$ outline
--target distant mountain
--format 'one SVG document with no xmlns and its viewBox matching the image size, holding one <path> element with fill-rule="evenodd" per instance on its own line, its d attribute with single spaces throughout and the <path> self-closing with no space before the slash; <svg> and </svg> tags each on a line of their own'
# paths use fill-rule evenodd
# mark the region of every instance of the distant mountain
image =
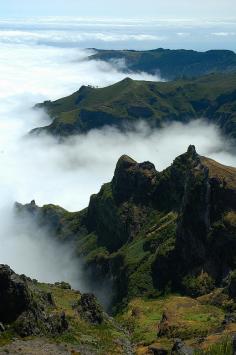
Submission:
<svg viewBox="0 0 236 355">
<path fill-rule="evenodd" d="M 226 326 L 236 322 L 236 190 L 236 168 L 225 166 L 205 157 L 199 156 L 194 146 L 190 146 L 187 152 L 174 160 L 173 165 L 159 173 L 151 162 L 138 163 L 128 156 L 122 156 L 118 161 L 113 179 L 110 183 L 103 185 L 99 193 L 91 197 L 88 208 L 80 212 L 70 213 L 57 206 L 49 205 L 40 208 L 33 202 L 24 206 L 17 203 L 16 207 L 19 214 L 30 216 L 41 226 L 46 226 L 53 238 L 74 244 L 77 254 L 84 259 L 85 270 L 89 271 L 89 277 L 97 282 L 113 281 L 113 304 L 118 317 L 128 328 L 134 342 L 141 343 L 143 347 L 157 342 L 159 347 L 162 343 L 170 349 L 173 338 L 191 339 L 191 344 L 198 344 L 197 339 L 201 338 L 201 343 L 207 342 L 207 337 L 220 332 L 223 340 L 225 334 L 231 335 L 232 330 Z"/>
<path fill-rule="evenodd" d="M 160 74 L 162 78 L 169 80 L 185 77 L 191 78 L 209 74 L 212 73 L 224 73 L 236 71 L 236 55 L 233 51 L 225 50 L 210 50 L 206 52 L 199 52 L 191 50 L 172 50 L 159 48 L 159 49 L 145 51 L 123 50 L 103 50 L 95 49 L 96 54 L 90 56 L 90 60 L 100 60 L 113 63 L 115 66 L 116 62 L 120 65 L 119 61 L 124 61 L 124 72 L 146 72 L 152 74 Z"/>
<path fill-rule="evenodd" d="M 45 132 L 58 136 L 67 136 L 81 133 L 85 133 L 92 129 L 101 128 L 105 126 L 113 126 L 123 129 L 131 128 L 138 120 L 143 120 L 152 127 L 160 127 L 166 123 L 175 121 L 184 122 L 203 117 L 216 124 L 221 128 L 223 132 L 236 139 L 236 73 L 230 74 L 213 74 L 195 79 L 178 80 L 170 82 L 159 82 L 135 81 L 127 78 L 120 82 L 105 88 L 81 87 L 81 89 L 70 96 L 54 101 L 47 101 L 36 106 L 38 108 L 44 108 L 53 119 L 52 123 L 48 126 L 33 130 L 32 133 L 37 134 Z"/>
</svg>

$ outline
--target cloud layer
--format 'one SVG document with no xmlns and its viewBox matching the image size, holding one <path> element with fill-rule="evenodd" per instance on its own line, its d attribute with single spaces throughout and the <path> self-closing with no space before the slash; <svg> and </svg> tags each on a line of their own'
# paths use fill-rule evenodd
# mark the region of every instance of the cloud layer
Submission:
<svg viewBox="0 0 236 355">
<path fill-rule="evenodd" d="M 88 84 L 102 86 L 108 85 L 124 78 L 124 75 L 107 64 L 96 62 L 87 62 L 85 59 L 89 52 L 71 48 L 62 48 L 45 46 L 3 43 L 0 36 L 0 155 L 1 163 L 0 186 L 0 211 L 2 218 L 0 233 L 0 262 L 7 263 L 17 271 L 41 280 L 54 282 L 63 278 L 79 288 L 84 288 L 83 277 L 78 273 L 81 269 L 71 256 L 73 251 L 69 249 L 63 250 L 52 240 L 46 231 L 39 230 L 27 220 L 20 226 L 12 214 L 12 206 L 15 201 L 26 203 L 33 199 L 41 205 L 47 203 L 58 204 L 70 210 L 79 210 L 87 205 L 91 194 L 98 191 L 102 183 L 109 181 L 112 177 L 116 162 L 120 155 L 128 154 L 138 161 L 150 160 L 156 164 L 157 169 L 161 170 L 170 164 L 176 155 L 184 152 L 189 144 L 195 144 L 200 154 L 208 155 L 226 164 L 236 165 L 235 154 L 229 152 L 231 148 L 215 127 L 202 121 L 191 123 L 187 125 L 173 124 L 160 130 L 151 131 L 142 124 L 137 125 L 135 132 L 124 134 L 112 129 L 91 132 L 85 136 L 74 137 L 59 146 L 52 137 L 28 138 L 24 137 L 31 128 L 46 124 L 50 120 L 45 113 L 30 109 L 34 104 L 43 100 L 61 97 L 79 89 L 82 84 Z M 132 75 L 134 79 L 160 80 L 160 78 L 141 73 Z"/>
<path fill-rule="evenodd" d="M 48 45 L 58 47 L 76 48 L 81 47 L 94 48 L 92 47 L 115 49 L 125 48 L 134 49 L 151 49 L 159 47 L 172 48 L 181 48 L 202 50 L 215 49 L 230 49 L 235 50 L 236 18 L 207 18 L 203 16 L 198 18 L 190 17 L 173 17 L 157 18 L 153 17 L 141 19 L 137 18 L 130 19 L 112 18 L 55 17 L 51 17 L 17 18 L 13 19 L 9 18 L 0 18 L 0 43 L 11 44 L 33 44 Z M 227 34 L 227 36 L 217 35 L 222 33 Z"/>
</svg>

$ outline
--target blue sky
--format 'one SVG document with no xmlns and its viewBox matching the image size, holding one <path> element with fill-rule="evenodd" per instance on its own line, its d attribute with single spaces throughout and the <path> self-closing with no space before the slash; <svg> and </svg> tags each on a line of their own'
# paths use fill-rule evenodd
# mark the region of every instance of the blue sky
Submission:
<svg viewBox="0 0 236 355">
<path fill-rule="evenodd" d="M 0 9 L 1 16 L 43 16 L 58 15 L 95 16 L 118 17 L 149 17 L 202 17 L 206 18 L 215 17 L 229 17 L 236 12 L 236 0 L 200 0 L 196 1 L 186 0 L 126 0 L 39 0 L 1 0 Z"/>
</svg>

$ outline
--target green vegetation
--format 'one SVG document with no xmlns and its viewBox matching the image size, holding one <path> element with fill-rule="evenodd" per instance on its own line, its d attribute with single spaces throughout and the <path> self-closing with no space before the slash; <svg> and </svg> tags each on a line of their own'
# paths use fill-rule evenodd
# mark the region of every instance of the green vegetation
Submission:
<svg viewBox="0 0 236 355">
<path fill-rule="evenodd" d="M 236 73 L 228 74 L 213 74 L 195 79 L 182 79 L 170 82 L 155 82 L 135 81 L 128 78 L 120 82 L 105 88 L 99 88 L 83 87 L 72 95 L 53 102 L 48 101 L 35 107 L 44 108 L 53 119 L 52 123 L 48 126 L 33 130 L 34 134 L 46 131 L 57 136 L 65 136 L 87 132 L 92 129 L 98 129 L 105 126 L 114 126 L 120 129 L 126 129 L 125 124 L 129 123 L 130 127 L 141 119 L 152 127 L 159 127 L 169 122 L 176 121 L 185 123 L 191 120 L 204 117 L 214 122 L 227 134 L 232 137 L 236 138 L 236 118 L 235 114 L 236 100 Z"/>
<path fill-rule="evenodd" d="M 38 208 L 33 201 L 27 206 L 17 205 L 19 213 L 29 213 L 41 225 L 49 226 L 53 237 L 65 242 L 74 243 L 75 252 L 84 259 L 84 270 L 89 282 L 105 284 L 109 287 L 112 279 L 112 310 L 117 322 L 123 324 L 134 343 L 138 345 L 136 354 L 146 354 L 150 345 L 157 344 L 162 345 L 169 350 L 173 345 L 173 338 L 179 337 L 195 348 L 204 349 L 220 341 L 219 337 L 211 343 L 210 339 L 218 333 L 222 336 L 232 336 L 236 329 L 235 301 L 236 297 L 236 261 L 235 257 L 236 245 L 235 213 L 236 179 L 235 168 L 227 167 L 197 154 L 194 146 L 190 146 L 187 152 L 176 158 L 170 167 L 161 172 L 156 171 L 154 165 L 148 162 L 138 163 L 129 157 L 123 155 L 118 161 L 113 179 L 110 183 L 103 185 L 99 193 L 91 197 L 88 208 L 80 212 L 70 213 L 56 206 L 51 205 Z M 101 339 L 106 338 L 107 349 L 112 346 L 110 341 L 120 328 L 116 326 L 107 329 L 105 325 L 88 325 L 83 318 L 74 318 L 73 311 L 69 305 L 74 297 L 78 300 L 81 296 L 74 294 L 63 285 L 59 287 L 42 285 L 45 291 L 49 287 L 60 309 L 67 309 L 73 326 L 58 339 L 78 343 L 95 334 L 96 347 L 102 346 Z M 226 270 L 232 271 L 226 275 Z M 82 327 L 84 332 L 79 331 Z"/>
<path fill-rule="evenodd" d="M 114 319 L 109 318 L 104 312 L 102 324 L 97 324 L 86 320 L 75 306 L 80 302 L 81 296 L 80 292 L 64 288 L 54 285 L 32 282 L 28 280 L 28 285 L 35 300 L 35 302 L 39 302 L 38 295 L 50 295 L 50 297 L 53 301 L 53 305 L 49 306 L 45 301 L 44 308 L 45 313 L 49 312 L 51 314 L 51 318 L 58 314 L 65 314 L 65 317 L 69 325 L 68 329 L 54 334 L 45 334 L 45 342 L 49 342 L 57 344 L 67 344 L 69 349 L 75 346 L 78 352 L 82 351 L 82 353 L 111 354 L 123 354 L 125 346 L 130 343 L 127 336 L 118 323 Z M 21 339 L 15 331 L 14 322 L 8 330 L 0 334 L 0 347 L 6 346 L 17 339 Z M 24 336 L 24 341 L 37 339 L 41 334 L 37 334 L 30 336 Z"/>
<path fill-rule="evenodd" d="M 70 213 L 56 206 L 51 205 L 40 208 L 33 203 L 17 208 L 37 215 L 38 224 L 49 226 L 55 238 L 64 241 L 73 241 L 76 253 L 85 260 L 85 271 L 96 276 L 101 282 L 112 277 L 114 281 L 113 298 L 114 312 L 134 298 L 143 296 L 152 298 L 175 291 L 194 297 L 205 295 L 219 286 L 223 278 L 222 269 L 236 270 L 235 251 L 235 196 L 236 176 L 234 168 L 226 167 L 211 160 L 198 155 L 191 145 L 188 152 L 176 158 L 172 165 L 162 172 L 157 172 L 150 162 L 139 164 L 127 156 L 122 156 L 118 162 L 112 182 L 104 185 L 98 194 L 91 197 L 88 208 L 80 212 Z M 230 288 L 232 296 L 235 292 L 232 275 Z M 211 185 L 211 196 L 207 191 Z"/>
<path fill-rule="evenodd" d="M 232 343 L 231 339 L 225 338 L 222 342 L 214 344 L 207 349 L 205 350 L 199 350 L 195 351 L 194 355 L 231 355 L 233 354 L 233 350 Z"/>
<path fill-rule="evenodd" d="M 234 52 L 226 50 L 212 50 L 205 52 L 199 52 L 191 50 L 171 50 L 159 48 L 159 49 L 143 51 L 125 50 L 101 50 L 95 49 L 96 53 L 89 58 L 92 60 L 100 60 L 110 62 L 114 65 L 116 65 L 116 61 L 123 60 L 125 61 L 124 71 L 145 72 L 152 74 L 160 73 L 163 78 L 170 80 L 183 77 L 196 77 L 207 74 L 221 72 L 225 73 L 233 71 L 236 71 L 236 55 Z"/>
<path fill-rule="evenodd" d="M 168 295 L 170 296 L 160 297 L 158 299 L 152 300 L 145 298 L 136 298 L 131 301 L 123 313 L 116 318 L 121 322 L 131 331 L 134 343 L 150 344 L 158 340 L 166 343 L 167 339 L 180 338 L 184 340 L 205 336 L 214 331 L 220 326 L 224 316 L 223 311 L 217 307 L 201 305 L 198 301 L 187 297 L 182 297 L 175 295 Z M 164 310 L 168 316 L 168 325 L 166 328 L 166 332 L 161 336 L 157 336 L 158 332 L 158 325 L 162 318 Z"/>
</svg>

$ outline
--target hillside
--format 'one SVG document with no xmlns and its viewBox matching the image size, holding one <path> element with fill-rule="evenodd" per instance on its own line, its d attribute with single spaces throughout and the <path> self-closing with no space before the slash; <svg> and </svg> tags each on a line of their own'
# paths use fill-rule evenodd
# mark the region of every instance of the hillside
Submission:
<svg viewBox="0 0 236 355">
<path fill-rule="evenodd" d="M 43 284 L 29 278 L 24 275 L 18 275 L 6 265 L 0 265 L 0 354 L 49 354 L 53 355 L 80 354 L 112 354 L 113 350 L 117 354 L 132 354 L 131 344 L 125 331 L 117 322 L 106 314 L 93 295 L 89 294 L 82 294 L 78 291 L 71 289 L 70 285 L 64 282 L 53 284 Z"/>
<path fill-rule="evenodd" d="M 159 173 L 151 162 L 138 163 L 128 156 L 122 156 L 118 161 L 112 182 L 103 185 L 99 193 L 91 197 L 88 208 L 80 212 L 70 213 L 57 206 L 49 205 L 39 208 L 33 200 L 29 205 L 16 205 L 19 216 L 25 213 L 36 221 L 40 226 L 45 225 L 51 232 L 52 237 L 73 243 L 78 256 L 83 257 L 85 264 L 84 272 L 101 282 L 113 279 L 113 314 L 130 330 L 133 343 L 144 346 L 143 352 L 153 343 L 170 348 L 173 344 L 173 338 L 180 337 L 194 347 L 206 347 L 217 339 L 224 339 L 225 334 L 232 334 L 236 328 L 235 302 L 236 296 L 236 168 L 224 166 L 210 159 L 198 155 L 191 145 L 186 153 L 176 158 L 171 166 Z"/>
<path fill-rule="evenodd" d="M 184 122 L 203 117 L 216 124 L 221 128 L 223 132 L 236 139 L 236 116 L 235 112 L 236 102 L 236 73 L 234 74 L 214 74 L 196 79 L 192 80 L 180 80 L 169 82 L 157 82 L 135 81 L 128 78 L 111 86 L 103 88 L 81 87 L 81 89 L 70 96 L 58 100 L 53 102 L 49 101 L 37 105 L 36 108 L 42 108 L 46 110 L 53 120 L 49 126 L 36 129 L 32 131 L 35 134 L 46 132 L 60 137 L 87 132 L 92 129 L 96 129 L 106 126 L 114 126 L 120 129 L 132 129 L 132 125 L 142 120 L 152 127 L 160 127 L 164 124 L 175 121 Z"/>
<path fill-rule="evenodd" d="M 192 50 L 172 50 L 160 48 L 159 49 L 143 51 L 125 50 L 107 50 L 93 49 L 97 52 L 88 58 L 92 60 L 100 60 L 112 63 L 114 66 L 118 65 L 119 61 L 124 61 L 125 65 L 123 70 L 127 73 L 132 72 L 146 72 L 150 74 L 160 74 L 163 79 L 170 80 L 184 77 L 189 78 L 197 77 L 213 73 L 224 73 L 236 71 L 236 55 L 234 52 L 227 50 L 210 50 L 206 52 L 199 52 Z"/>
</svg>

